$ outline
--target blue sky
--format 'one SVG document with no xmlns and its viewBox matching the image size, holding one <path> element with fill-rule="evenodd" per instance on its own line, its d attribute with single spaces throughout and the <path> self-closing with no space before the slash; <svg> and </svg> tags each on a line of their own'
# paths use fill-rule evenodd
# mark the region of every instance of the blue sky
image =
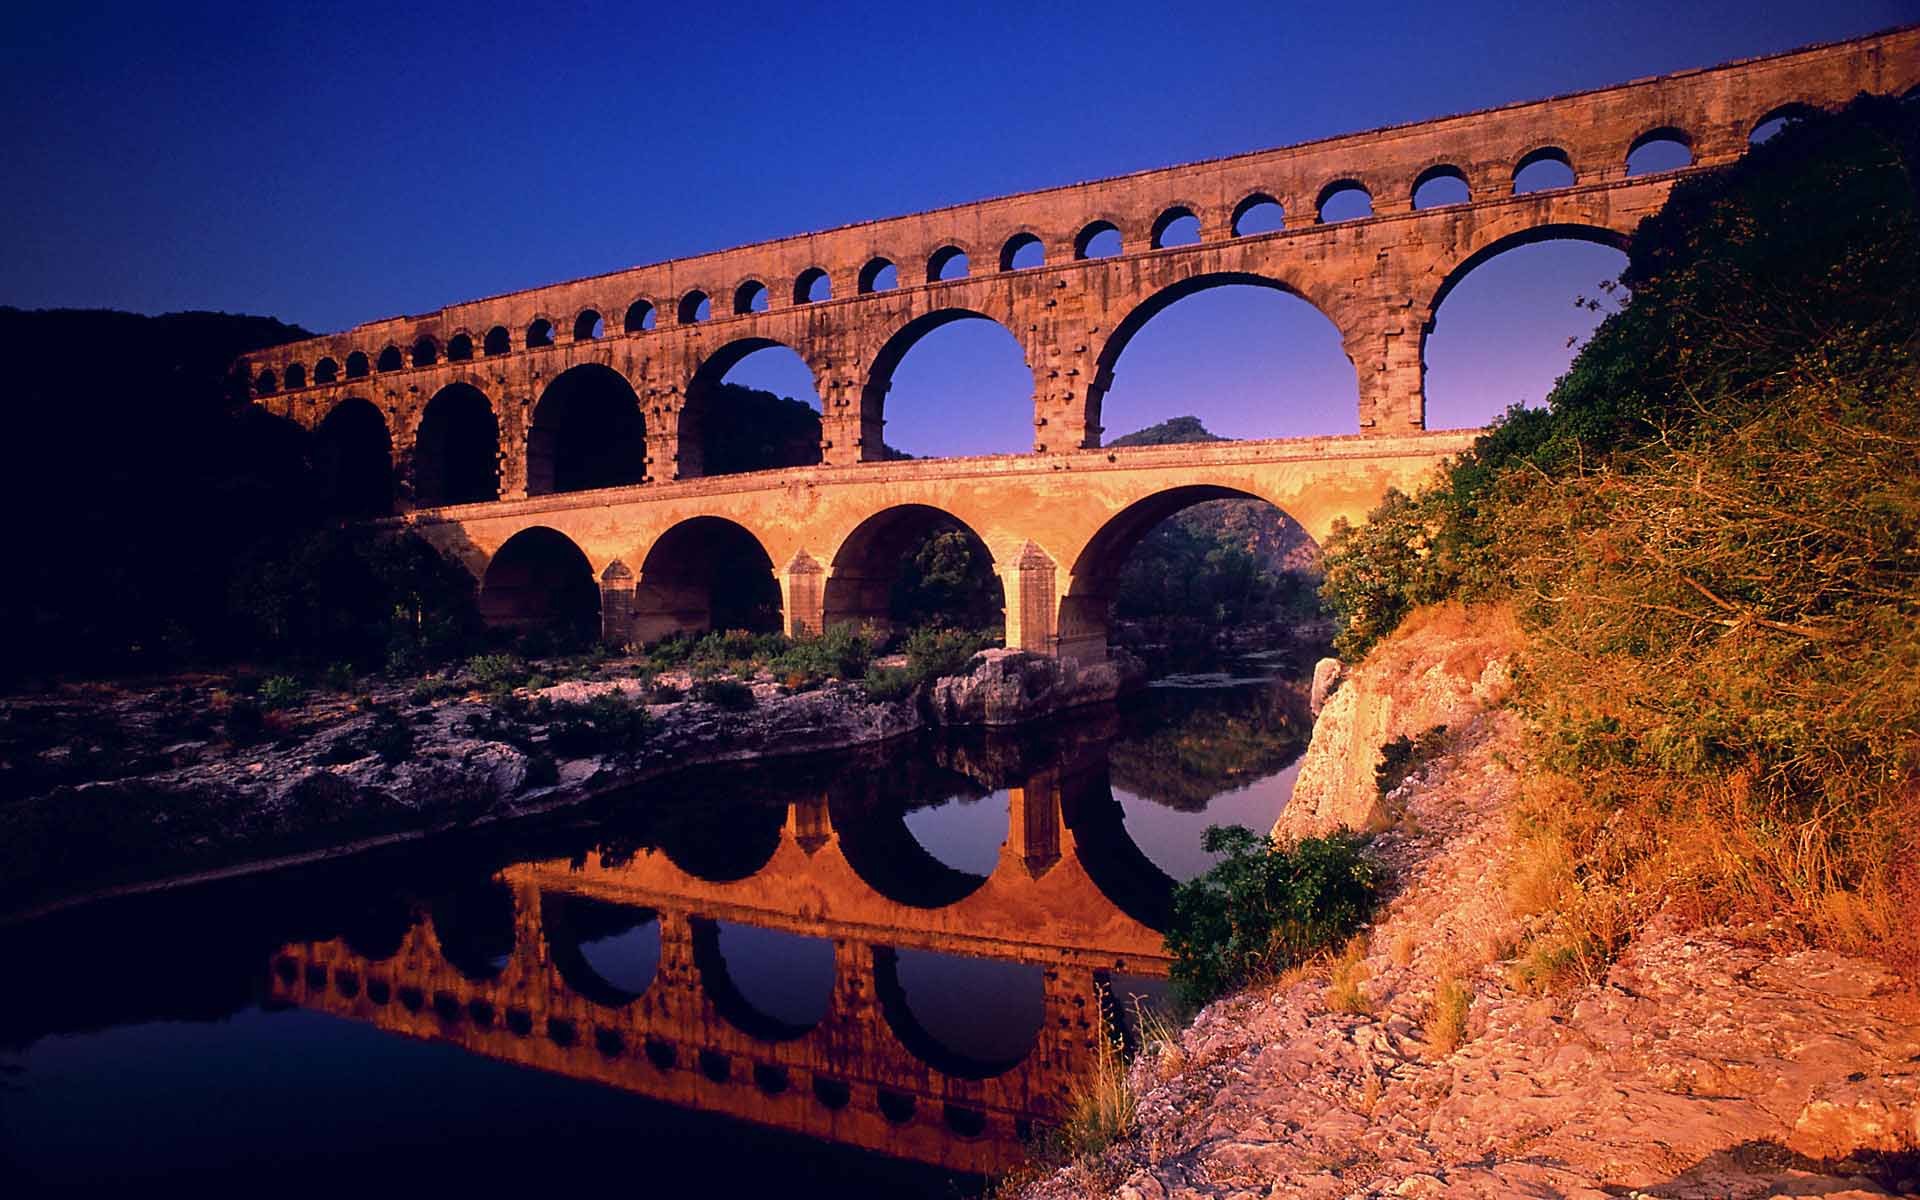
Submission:
<svg viewBox="0 0 1920 1200">
<path fill-rule="evenodd" d="M 444 303 L 850 221 L 1460 111 L 1869 32 L 1920 16 L 1911 2 L 1359 5 L 804 5 L 19 5 L 0 17 L 0 77 L 9 183 L 0 193 L 0 304 L 262 312 L 324 331 Z M 1351 429 L 1352 372 L 1319 315 L 1279 295 L 1224 288 L 1173 306 L 1123 356 L 1106 423 L 1114 431 L 1193 411 L 1224 433 L 1249 436 Z M 1489 264 L 1449 299 L 1428 354 L 1436 423 L 1475 424 L 1514 399 L 1539 399 L 1588 325 L 1572 301 L 1618 270 L 1618 257 L 1589 246 L 1545 246 Z M 903 364 L 889 408 L 889 440 L 924 453 L 1021 448 L 1029 438 L 1027 388 L 1010 338 L 984 322 L 950 325 Z M 799 387 L 772 350 L 744 362 L 734 377 L 791 392 Z"/>
</svg>

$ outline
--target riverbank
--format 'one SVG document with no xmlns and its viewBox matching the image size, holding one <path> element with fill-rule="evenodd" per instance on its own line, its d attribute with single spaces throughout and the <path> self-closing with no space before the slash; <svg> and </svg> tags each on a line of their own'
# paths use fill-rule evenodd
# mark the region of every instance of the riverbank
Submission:
<svg viewBox="0 0 1920 1200">
<path fill-rule="evenodd" d="M 614 659 L 575 679 L 510 688 L 490 679 L 484 661 L 430 683 L 363 681 L 353 696 L 331 693 L 295 698 L 268 711 L 202 677 L 141 686 L 81 685 L 6 700 L 8 802 L 0 806 L 0 913 L 28 915 L 104 892 L 141 890 L 189 879 L 271 869 L 454 831 L 549 814 L 692 767 L 814 754 L 882 743 L 933 725 L 1009 728 L 1080 706 L 1111 701 L 1145 682 L 1142 665 L 1126 653 L 1086 666 L 991 649 L 978 655 L 963 674 L 930 680 L 890 699 L 843 680 L 790 686 L 764 672 L 748 677 L 634 669 Z"/>
<path fill-rule="evenodd" d="M 1127 1076 L 1136 1103 L 1133 1133 L 1022 1190 L 1032 1200 L 1072 1197 L 1429 1196 L 1854 1197 L 1920 1188 L 1920 998 L 1878 963 L 1806 945 L 1770 924 L 1731 926 L 1665 910 L 1595 977 L 1565 979 L 1524 951 L 1542 920 L 1553 869 L 1524 838 L 1531 753 L 1519 716 L 1501 704 L 1514 642 L 1510 632 L 1456 607 L 1453 618 L 1412 622 L 1336 688 L 1323 709 L 1281 832 L 1309 832 L 1335 822 L 1379 828 L 1374 849 L 1393 876 L 1392 895 L 1366 935 L 1334 961 L 1291 972 L 1209 1005 L 1187 1030 L 1144 1049 Z M 1410 757 L 1406 778 L 1381 794 L 1372 774 L 1383 743 L 1404 736 L 1427 753 Z"/>
</svg>

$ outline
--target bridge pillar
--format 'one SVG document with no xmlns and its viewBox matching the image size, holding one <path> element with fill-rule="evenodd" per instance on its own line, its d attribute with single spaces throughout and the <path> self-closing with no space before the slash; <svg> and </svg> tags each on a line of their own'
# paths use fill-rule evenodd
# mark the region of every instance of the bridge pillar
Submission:
<svg viewBox="0 0 1920 1200">
<path fill-rule="evenodd" d="M 634 605 L 637 583 L 632 571 L 619 559 L 614 559 L 602 572 L 599 583 L 601 596 L 600 608 L 602 625 L 601 638 L 604 644 L 615 647 L 623 646 L 632 639 Z"/>
<path fill-rule="evenodd" d="M 524 499 L 528 497 L 528 435 L 531 418 L 529 400 L 524 396 L 502 395 L 496 409 L 496 416 L 499 445 L 497 453 L 499 492 L 501 500 Z"/>
<path fill-rule="evenodd" d="M 826 465 L 848 465 L 882 459 L 884 444 L 882 409 L 885 385 L 864 386 L 860 378 L 860 356 L 849 347 L 835 347 L 808 366 L 813 369 L 821 408 L 821 460 Z"/>
<path fill-rule="evenodd" d="M 824 599 L 826 572 L 819 562 L 801 549 L 782 571 L 780 582 L 788 635 L 795 637 L 818 634 L 824 631 Z"/>
<path fill-rule="evenodd" d="M 1021 862 L 1030 878 L 1039 879 L 1061 859 L 1061 834 L 1062 822 L 1058 773 L 1044 770 L 1028 778 L 1024 785 L 1009 790 L 1009 831 L 1003 852 Z"/>
<path fill-rule="evenodd" d="M 1340 319 L 1345 350 L 1357 369 L 1359 397 L 1359 422 L 1361 434 L 1391 435 L 1424 429 L 1424 365 L 1422 359 L 1422 320 L 1412 313 L 1411 288 L 1405 288 L 1354 318 Z"/>
<path fill-rule="evenodd" d="M 1036 545 L 1029 540 L 1016 557 L 999 569 L 1005 600 L 1005 643 L 1008 648 L 1051 657 L 1058 653 L 1058 639 L 1055 625 L 1057 565 Z"/>
</svg>

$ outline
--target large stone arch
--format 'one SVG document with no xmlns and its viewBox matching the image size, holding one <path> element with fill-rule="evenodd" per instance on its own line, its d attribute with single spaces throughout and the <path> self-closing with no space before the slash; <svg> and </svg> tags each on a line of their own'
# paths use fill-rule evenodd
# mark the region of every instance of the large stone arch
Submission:
<svg viewBox="0 0 1920 1200">
<path fill-rule="evenodd" d="M 895 372 L 913 347 L 935 330 L 959 321 L 984 320 L 998 325 L 1020 346 L 1030 372 L 1034 370 L 1029 344 L 1014 330 L 1017 323 L 997 317 L 977 306 L 955 304 L 940 307 L 917 315 L 897 328 L 866 361 L 862 377 L 860 403 L 863 456 L 874 457 L 880 449 L 886 417 L 886 398 L 893 384 Z M 975 290 L 962 293 L 980 297 L 987 293 Z M 1032 386 L 1038 396 L 1037 380 Z"/>
<path fill-rule="evenodd" d="M 315 425 L 313 458 L 324 505 L 336 515 L 352 518 L 382 517 L 392 512 L 394 497 L 392 433 L 385 412 L 366 398 L 350 395 L 335 402 Z"/>
<path fill-rule="evenodd" d="M 1094 360 L 1094 375 L 1086 390 L 1084 422 L 1090 439 L 1097 439 L 1102 430 L 1101 411 L 1105 396 L 1113 382 L 1115 365 L 1135 336 L 1154 318 L 1179 301 L 1202 292 L 1224 286 L 1253 286 L 1278 291 L 1305 301 L 1340 333 L 1351 363 L 1350 331 L 1329 313 L 1328 308 L 1303 289 L 1270 272 L 1256 268 L 1212 266 L 1219 254 L 1202 252 L 1185 255 L 1170 255 L 1165 259 L 1169 270 L 1191 269 L 1192 273 L 1166 283 L 1132 304 L 1108 332 Z M 1244 252 L 1230 246 L 1236 258 L 1247 257 Z"/>
<path fill-rule="evenodd" d="M 838 956 L 833 956 L 832 943 L 823 938 L 771 929 L 759 930 L 765 936 L 792 940 L 797 944 L 819 944 L 835 961 L 835 977 L 822 991 L 822 1016 L 811 1024 L 795 1023 L 760 1009 L 741 986 L 737 971 L 727 963 L 720 946 L 721 924 L 709 917 L 690 918 L 692 959 L 701 985 L 714 1010 L 732 1026 L 754 1038 L 768 1042 L 788 1042 L 806 1036 L 830 1016 L 834 988 L 837 983 Z"/>
<path fill-rule="evenodd" d="M 1192 506 L 1214 500 L 1237 499 L 1265 502 L 1294 518 L 1284 503 L 1244 487 L 1221 484 L 1190 484 L 1155 491 L 1126 505 L 1099 525 L 1078 550 L 1067 573 L 1067 586 L 1058 608 L 1058 652 L 1063 657 L 1097 662 L 1106 658 L 1109 612 L 1120 569 L 1143 538 L 1165 519 Z"/>
<path fill-rule="evenodd" d="M 582 362 L 563 371 L 546 386 L 532 412 L 526 436 L 527 494 L 539 495 L 642 483 L 646 473 L 646 426 L 638 396 L 629 381 L 612 367 L 596 362 Z"/>
<path fill-rule="evenodd" d="M 483 619 L 493 627 L 523 632 L 551 628 L 569 639 L 589 637 L 600 632 L 600 592 L 589 557 L 565 534 L 546 526 L 535 525 L 513 534 L 490 557 L 480 575 L 479 606 Z"/>
<path fill-rule="evenodd" d="M 465 379 L 454 379 L 441 386 L 422 409 L 414 432 L 411 465 L 414 504 L 424 507 L 481 502 L 500 498 L 500 415 L 484 389 Z"/>
<path fill-rule="evenodd" d="M 946 509 L 923 503 L 893 504 L 867 516 L 844 535 L 834 549 L 821 597 L 821 628 L 845 623 L 893 628 L 893 591 L 903 556 L 928 535 L 954 530 L 965 535 L 976 552 L 984 556 L 989 570 L 999 571 L 993 550 L 977 527 Z M 1005 611 L 1004 589 L 1000 597 L 1003 615 Z"/>
<path fill-rule="evenodd" d="M 1421 315 L 1419 334 L 1423 361 L 1427 336 L 1432 332 L 1438 311 L 1451 291 L 1475 269 L 1505 252 L 1524 246 L 1559 240 L 1581 241 L 1626 251 L 1631 232 L 1586 220 L 1549 220 L 1537 224 L 1476 230 L 1477 236 L 1467 239 L 1458 256 L 1441 271 L 1436 271 L 1438 278 L 1423 303 L 1417 302 L 1414 310 Z"/>
<path fill-rule="evenodd" d="M 753 353 L 776 348 L 790 351 L 804 362 L 813 377 L 812 404 L 818 412 L 824 408 L 823 396 L 829 383 L 801 348 L 788 341 L 762 335 L 736 337 L 707 355 L 689 377 L 677 418 L 678 467 L 681 478 L 705 476 L 717 470 L 708 451 L 708 443 L 718 424 L 729 419 L 713 395 L 728 373 Z M 810 446 L 782 445 L 769 447 L 767 469 L 812 465 L 823 459 L 819 436 L 815 437 Z"/>
<path fill-rule="evenodd" d="M 993 973 L 1002 976 L 1000 983 L 1014 982 L 1014 988 L 988 987 L 971 1002 L 975 1019 L 988 1020 L 979 1011 L 983 1006 L 1030 998 L 1033 1006 L 1031 1018 L 1022 1022 L 1027 1045 L 1016 1054 L 986 1057 L 950 1045 L 916 1012 L 901 975 L 901 952 L 891 947 L 875 946 L 872 950 L 874 995 L 886 1024 L 905 1049 L 917 1059 L 950 1078 L 983 1080 L 1006 1074 L 1024 1062 L 1038 1046 L 1043 1035 L 1046 1015 L 1044 969 L 1040 964 L 981 959 Z M 1011 982 L 1004 978 L 1010 972 L 1017 977 Z"/>
<path fill-rule="evenodd" d="M 677 634 L 696 634 L 712 629 L 745 629 L 755 632 L 778 632 L 781 628 L 782 597 L 765 537 L 736 521 L 720 516 L 697 516 L 678 522 L 655 539 L 641 563 L 633 595 L 629 640 L 646 643 Z"/>
</svg>

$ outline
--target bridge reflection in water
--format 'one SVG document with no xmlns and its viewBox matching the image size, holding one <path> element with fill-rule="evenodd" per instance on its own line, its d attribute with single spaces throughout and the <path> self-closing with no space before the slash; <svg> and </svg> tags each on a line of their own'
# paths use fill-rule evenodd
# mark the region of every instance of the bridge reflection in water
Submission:
<svg viewBox="0 0 1920 1200">
<path fill-rule="evenodd" d="M 946 864 L 914 838 L 896 780 L 879 770 L 843 778 L 784 805 L 685 807 L 641 836 L 644 849 L 609 840 L 587 853 L 506 866 L 479 896 L 409 904 L 385 934 L 286 944 L 272 959 L 272 998 L 503 1060 L 603 1083 L 662 1100 L 962 1172 L 986 1174 L 1014 1164 L 1033 1126 L 1060 1118 L 1072 1084 L 1087 1068 L 1114 976 L 1164 977 L 1167 965 L 1160 934 L 1172 881 L 1127 838 L 1101 749 L 1071 767 L 1031 771 L 1005 792 L 1008 823 L 997 860 L 984 875 Z M 831 946 L 831 978 L 822 1015 L 770 1010 L 765 984 L 737 974 L 799 971 L 796 935 Z M 657 928 L 658 960 L 650 979 L 605 967 L 601 947 L 650 942 Z M 1033 1032 L 1022 1053 L 967 1034 L 1010 1005 Z M 790 943 L 761 949 L 760 963 L 729 964 L 725 949 L 749 938 Z"/>
</svg>

